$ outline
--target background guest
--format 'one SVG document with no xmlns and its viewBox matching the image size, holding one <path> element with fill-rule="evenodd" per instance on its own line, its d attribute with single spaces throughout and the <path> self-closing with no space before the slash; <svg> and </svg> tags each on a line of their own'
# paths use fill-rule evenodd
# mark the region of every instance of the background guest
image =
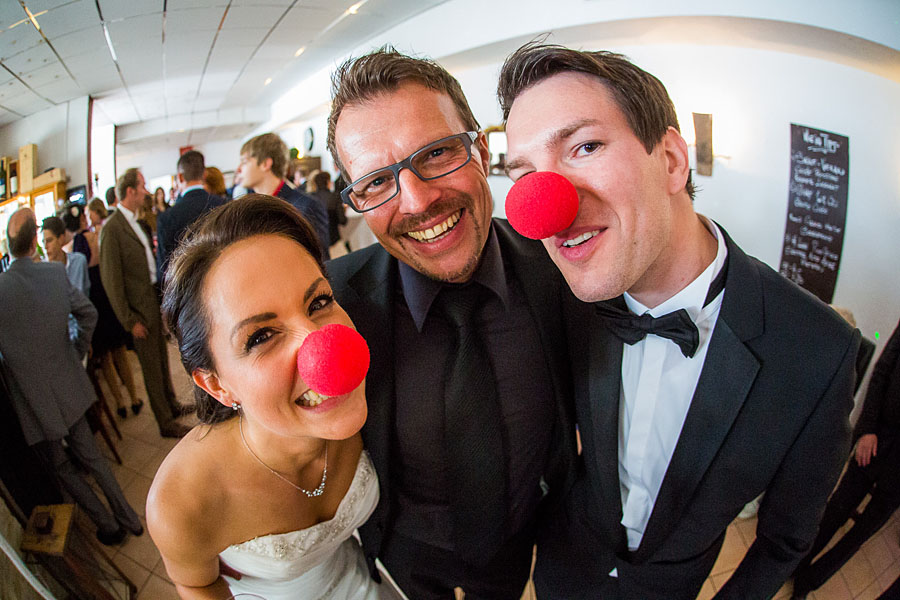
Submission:
<svg viewBox="0 0 900 600">
<path fill-rule="evenodd" d="M 224 198 L 227 197 L 227 189 L 225 185 L 224 175 L 222 174 L 221 170 L 213 166 L 206 167 L 204 174 L 204 186 L 208 193 Z"/>
<path fill-rule="evenodd" d="M 27 444 L 33 445 L 57 474 L 63 485 L 98 528 L 96 537 L 106 545 L 121 543 L 127 531 L 141 536 L 143 528 L 138 516 L 125 498 L 105 459 L 96 446 L 85 416 L 86 411 L 96 400 L 92 386 L 78 356 L 86 351 L 97 319 L 97 312 L 86 297 L 69 283 L 64 268 L 57 263 L 37 263 L 29 259 L 37 245 L 37 226 L 31 209 L 19 209 L 10 219 L 8 227 L 11 253 L 14 259 L 9 271 L 0 275 L 0 304 L 5 308 L 0 313 L 0 350 L 19 393 L 13 393 L 13 401 Z M 112 512 L 100 500 L 69 457 L 70 452 L 89 472 L 106 497 Z M 69 314 L 77 321 L 76 338 L 70 338 L 67 323 Z"/>
<path fill-rule="evenodd" d="M 161 187 L 157 187 L 154 192 L 153 208 L 153 212 L 158 215 L 166 210 L 169 206 L 166 199 L 166 194 L 165 190 Z"/>
<path fill-rule="evenodd" d="M 339 194 L 332 188 L 331 175 L 326 171 L 315 171 L 311 176 L 307 188 L 310 195 L 320 201 L 325 208 L 328 216 L 329 234 L 329 244 L 333 245 L 340 240 L 340 233 L 339 226 L 347 223 L 344 205 Z"/>
<path fill-rule="evenodd" d="M 898 324 L 873 369 L 867 393 L 854 433 L 856 440 L 855 450 L 839 483 L 828 502 L 817 536 L 809 553 L 795 572 L 794 587 L 794 598 L 802 598 L 825 583 L 856 553 L 863 544 L 883 526 L 900 505 L 900 324 Z M 843 525 L 853 518 L 853 525 L 837 542 L 834 546 L 817 559 L 813 560 Z M 872 496 L 860 514 L 855 513 L 858 506 L 868 494 Z"/>
<path fill-rule="evenodd" d="M 71 244 L 72 254 L 78 253 L 84 255 L 88 262 L 89 298 L 98 311 L 98 322 L 91 340 L 93 365 L 100 368 L 116 404 L 116 412 L 122 419 L 127 417 L 127 406 L 119 385 L 120 379 L 128 394 L 133 414 L 138 415 L 144 403 L 137 397 L 134 379 L 126 354 L 126 344 L 130 341 L 128 335 L 119 322 L 112 309 L 101 278 L 99 263 L 100 258 L 99 245 L 100 236 L 107 214 L 102 202 L 95 198 L 89 203 L 88 212 L 92 223 L 99 223 L 94 232 L 84 229 L 75 234 Z M 80 227 L 86 223 L 83 208 L 79 205 L 70 205 L 63 211 L 71 226 Z"/>
</svg>

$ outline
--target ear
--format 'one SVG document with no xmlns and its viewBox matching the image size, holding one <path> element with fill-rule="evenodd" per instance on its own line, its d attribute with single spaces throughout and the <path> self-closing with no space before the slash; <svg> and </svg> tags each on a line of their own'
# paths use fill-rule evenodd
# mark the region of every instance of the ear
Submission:
<svg viewBox="0 0 900 600">
<path fill-rule="evenodd" d="M 177 181 L 180 183 L 184 183 L 185 181 L 185 177 L 183 173 L 178 173 L 177 176 Z"/>
<path fill-rule="evenodd" d="M 231 407 L 233 401 L 228 390 L 223 387 L 218 377 L 215 373 L 201 369 L 195 369 L 192 373 L 192 378 L 195 384 L 226 407 Z"/>
<path fill-rule="evenodd" d="M 684 190 L 690 169 L 687 144 L 679 132 L 670 126 L 667 130 L 662 141 L 665 155 L 668 181 L 667 189 L 670 195 L 674 195 Z"/>
<path fill-rule="evenodd" d="M 487 136 L 484 132 L 480 131 L 478 133 L 478 137 L 473 145 L 473 150 L 477 150 L 479 158 L 483 171 L 486 176 L 490 173 L 490 153 L 489 153 Z"/>
<path fill-rule="evenodd" d="M 258 162 L 260 169 L 271 172 L 273 162 L 273 158 L 267 158 L 262 161 Z"/>
</svg>

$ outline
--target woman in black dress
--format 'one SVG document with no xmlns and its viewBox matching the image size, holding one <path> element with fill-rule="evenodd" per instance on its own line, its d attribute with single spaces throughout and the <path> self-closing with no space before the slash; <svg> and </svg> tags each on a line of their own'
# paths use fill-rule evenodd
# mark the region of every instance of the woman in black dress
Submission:
<svg viewBox="0 0 900 600">
<path fill-rule="evenodd" d="M 127 360 L 126 349 L 128 334 L 122 327 L 113 311 L 101 281 L 99 266 L 99 241 L 102 222 L 108 214 L 102 201 L 95 197 L 88 206 L 94 231 L 88 227 L 87 218 L 83 205 L 77 204 L 67 204 L 61 215 L 68 231 L 72 234 L 71 251 L 79 252 L 85 255 L 88 261 L 88 274 L 91 286 L 89 298 L 98 310 L 98 322 L 92 338 L 92 353 L 95 365 L 99 366 L 116 403 L 116 412 L 122 419 L 128 415 L 127 406 L 121 392 L 118 382 L 120 378 L 130 396 L 132 413 L 138 415 L 143 405 L 143 401 L 137 398 L 133 376 Z"/>
</svg>

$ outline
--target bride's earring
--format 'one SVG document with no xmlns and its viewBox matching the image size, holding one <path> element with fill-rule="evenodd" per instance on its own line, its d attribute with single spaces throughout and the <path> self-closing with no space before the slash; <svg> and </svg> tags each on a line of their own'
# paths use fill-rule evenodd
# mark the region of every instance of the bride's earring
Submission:
<svg viewBox="0 0 900 600">
<path fill-rule="evenodd" d="M 234 411 L 236 411 L 240 409 L 241 407 L 240 403 L 239 405 L 236 401 L 234 402 L 232 402 L 231 407 Z"/>
</svg>

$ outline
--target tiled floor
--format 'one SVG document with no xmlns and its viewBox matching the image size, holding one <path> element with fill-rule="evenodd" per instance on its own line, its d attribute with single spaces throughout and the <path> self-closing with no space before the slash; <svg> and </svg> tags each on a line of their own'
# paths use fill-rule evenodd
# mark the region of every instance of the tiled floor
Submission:
<svg viewBox="0 0 900 600">
<path fill-rule="evenodd" d="M 148 403 L 137 358 L 129 351 L 129 361 L 135 374 L 135 383 L 139 397 L 145 400 L 144 409 L 136 417 L 129 412 L 126 419 L 115 418 L 124 439 L 116 441 L 117 449 L 122 459 L 122 466 L 112 461 L 112 469 L 128 500 L 141 517 L 146 529 L 145 514 L 146 498 L 153 478 L 162 461 L 178 440 L 160 437 L 158 427 Z M 176 600 L 178 596 L 166 573 L 159 554 L 147 531 L 140 537 L 128 536 L 122 545 L 104 548 L 112 560 L 132 581 L 138 588 L 138 600 Z M 183 404 L 190 401 L 192 384 L 182 368 L 177 350 L 174 345 L 170 345 L 170 365 L 177 397 Z M 111 458 L 106 445 L 98 433 L 97 438 L 98 446 Z M 101 376 L 101 387 L 106 390 L 106 383 Z M 188 424 L 193 417 L 182 417 Z M 122 394 L 127 398 L 123 387 Z"/>
<path fill-rule="evenodd" d="M 900 513 L 896 513 L 886 525 L 864 545 L 862 549 L 834 576 L 819 589 L 807 596 L 808 600 L 874 600 L 900 576 Z M 723 585 L 734 571 L 755 538 L 756 517 L 745 520 L 737 520 L 729 526 L 722 551 L 697 599 L 702 600 L 712 598 L 717 590 Z M 788 581 L 775 596 L 775 600 L 789 599 L 793 585 Z M 849 527 L 845 526 L 840 535 Z"/>
<path fill-rule="evenodd" d="M 809 600 L 875 600 L 900 574 L 900 512 L 889 522 L 847 565 L 821 588 L 808 596 Z M 160 438 L 151 410 L 146 405 L 141 414 L 117 421 L 124 437 L 117 445 L 124 465 L 113 464 L 113 469 L 128 499 L 143 519 L 147 494 L 154 474 L 168 452 L 178 440 Z M 178 599 L 174 587 L 168 579 L 159 555 L 149 535 L 145 534 L 138 538 L 130 537 L 120 546 L 107 549 L 112 559 L 132 580 L 139 588 L 138 600 L 161 600 Z M 702 600 L 712 598 L 733 572 L 755 537 L 756 518 L 734 521 L 728 529 L 723 549 L 698 598 Z M 170 358 L 174 384 L 179 400 L 187 403 L 191 397 L 191 382 L 182 368 L 176 348 L 170 344 Z M 129 354 L 140 396 L 146 400 L 136 356 Z M 791 583 L 786 583 L 774 600 L 783 600 L 790 597 Z M 530 585 L 522 600 L 534 600 L 534 593 Z M 98 436 L 98 445 L 105 450 L 105 445 Z"/>
</svg>

